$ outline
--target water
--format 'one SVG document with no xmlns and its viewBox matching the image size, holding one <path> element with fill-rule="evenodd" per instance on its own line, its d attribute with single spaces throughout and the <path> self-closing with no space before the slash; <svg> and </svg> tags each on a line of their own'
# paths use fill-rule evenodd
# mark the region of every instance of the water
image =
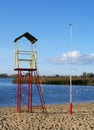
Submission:
<svg viewBox="0 0 94 130">
<path fill-rule="evenodd" d="M 42 85 L 44 95 L 45 103 L 48 104 L 64 104 L 69 103 L 69 86 L 63 85 Z M 16 99 L 17 85 L 12 83 L 12 78 L 0 78 L 0 107 L 5 107 L 16 106 Z M 94 87 L 92 86 L 74 86 L 72 87 L 73 93 L 72 92 L 73 96 L 72 94 L 73 103 L 90 102 L 94 102 Z M 25 85 L 22 85 L 22 100 L 21 104 L 23 105 L 27 105 L 27 99 L 28 101 L 27 96 L 28 92 L 27 89 L 27 85 L 23 84 Z M 39 105 L 40 103 L 40 101 L 38 93 L 36 87 L 36 85 L 33 85 L 33 105 Z"/>
</svg>

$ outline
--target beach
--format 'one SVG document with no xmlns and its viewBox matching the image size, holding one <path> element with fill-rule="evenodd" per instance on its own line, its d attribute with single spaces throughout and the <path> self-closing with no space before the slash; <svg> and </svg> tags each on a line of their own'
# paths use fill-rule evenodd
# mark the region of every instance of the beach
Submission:
<svg viewBox="0 0 94 130">
<path fill-rule="evenodd" d="M 28 112 L 26 107 L 22 107 L 22 109 L 21 113 L 17 113 L 16 111 L 16 107 L 10 107 L 0 108 L 0 130 L 94 130 L 94 103 L 83 103 L 79 104 L 73 104 L 73 111 L 72 115 L 70 115 L 69 110 L 69 105 L 48 105 L 46 106 L 47 112 L 48 113 L 43 113 L 42 110 L 39 109 L 41 108 L 33 109 L 32 113 L 30 113 Z"/>
</svg>

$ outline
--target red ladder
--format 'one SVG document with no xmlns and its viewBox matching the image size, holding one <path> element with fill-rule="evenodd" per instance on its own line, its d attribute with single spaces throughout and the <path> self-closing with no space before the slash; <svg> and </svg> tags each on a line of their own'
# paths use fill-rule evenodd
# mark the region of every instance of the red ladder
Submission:
<svg viewBox="0 0 94 130">
<path fill-rule="evenodd" d="M 43 93 L 41 86 L 40 79 L 39 78 L 39 74 L 38 76 L 37 72 L 38 71 L 34 72 L 34 76 L 37 84 L 37 87 L 40 99 L 42 108 L 43 110 L 43 112 L 48 112 L 46 110 L 44 98 Z"/>
</svg>

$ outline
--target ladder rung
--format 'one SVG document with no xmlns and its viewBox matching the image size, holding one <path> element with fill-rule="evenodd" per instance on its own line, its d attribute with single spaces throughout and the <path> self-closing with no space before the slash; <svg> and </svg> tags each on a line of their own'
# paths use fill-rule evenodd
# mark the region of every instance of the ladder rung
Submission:
<svg viewBox="0 0 94 130">
<path fill-rule="evenodd" d="M 17 59 L 20 61 L 30 61 L 31 62 L 33 60 L 27 59 Z"/>
</svg>

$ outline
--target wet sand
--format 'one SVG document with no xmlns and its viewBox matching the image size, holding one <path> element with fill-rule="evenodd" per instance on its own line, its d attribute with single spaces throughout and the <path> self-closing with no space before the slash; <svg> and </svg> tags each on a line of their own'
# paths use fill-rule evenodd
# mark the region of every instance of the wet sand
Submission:
<svg viewBox="0 0 94 130">
<path fill-rule="evenodd" d="M 70 115 L 69 110 L 69 105 L 52 105 L 46 106 L 47 112 L 48 113 L 43 113 L 42 111 L 38 109 L 34 109 L 32 113 L 27 112 L 27 108 L 25 107 L 22 108 L 22 112 L 21 113 L 17 113 L 15 107 L 5 108 L 0 108 L 0 130 L 94 130 L 94 103 L 85 103 L 81 104 L 77 104 L 73 105 L 73 113 L 74 114 Z"/>
</svg>

